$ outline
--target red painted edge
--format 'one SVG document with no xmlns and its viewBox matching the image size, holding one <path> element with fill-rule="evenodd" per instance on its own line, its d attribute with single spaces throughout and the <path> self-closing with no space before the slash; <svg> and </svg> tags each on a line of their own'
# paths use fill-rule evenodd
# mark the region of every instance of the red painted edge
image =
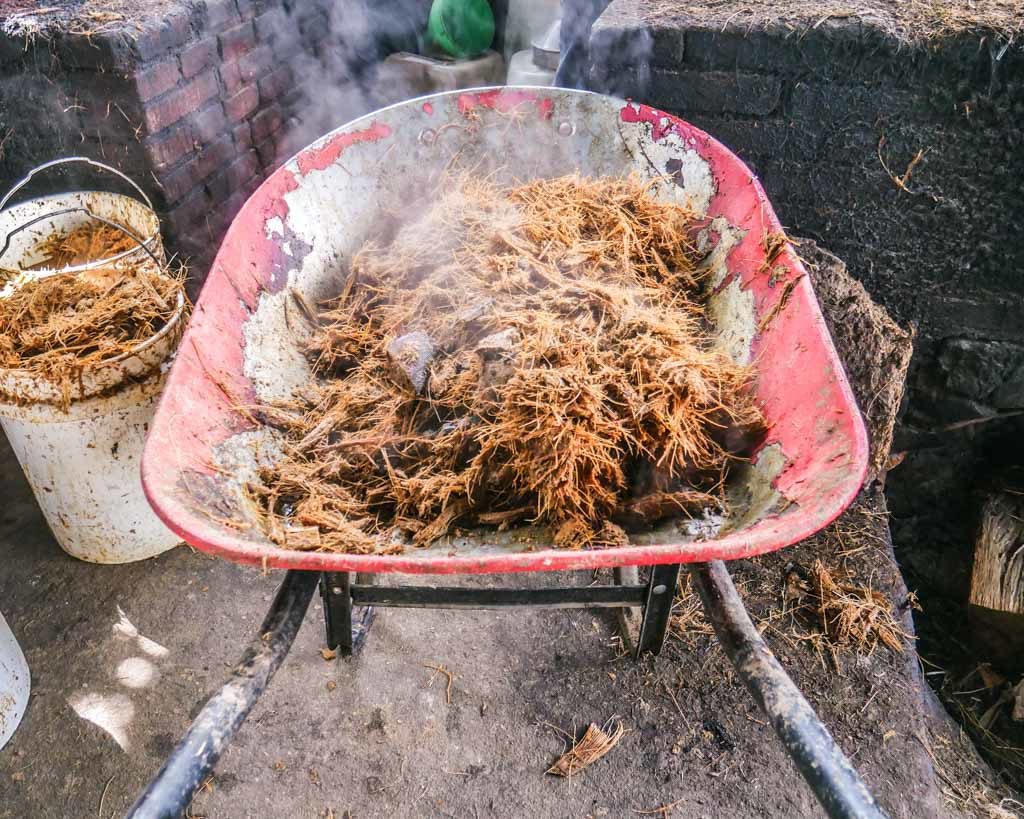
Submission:
<svg viewBox="0 0 1024 819">
<path fill-rule="evenodd" d="M 748 232 L 729 257 L 730 267 L 753 295 L 758 316 L 766 316 L 788 290 L 788 302 L 753 343 L 758 367 L 757 391 L 772 427 L 769 443 L 779 442 L 791 462 L 775 484 L 795 505 L 784 514 L 763 519 L 749 529 L 705 542 L 628 547 L 598 551 L 550 550 L 480 556 L 378 556 L 299 553 L 268 546 L 220 525 L 191 506 L 182 495 L 186 470 L 210 474 L 210 449 L 245 426 L 235 408 L 254 394 L 243 373 L 241 329 L 261 290 L 273 287 L 279 242 L 266 238 L 267 219 L 288 216 L 284 195 L 299 184 L 288 166 L 277 170 L 253 195 L 232 224 L 189 325 L 157 411 L 142 462 L 143 487 L 163 523 L 197 548 L 242 563 L 269 567 L 317 570 L 450 574 L 559 570 L 744 558 L 781 548 L 811 535 L 835 519 L 857 495 L 867 470 L 868 444 L 865 428 L 801 262 L 789 248 L 775 262 L 785 268 L 784 276 L 766 276 L 761 236 L 782 229 L 758 181 L 734 154 L 704 132 L 675 117 L 646 106 L 629 103 L 619 111 L 622 121 L 649 126 L 655 140 L 676 134 L 708 161 L 718 186 L 708 216 L 722 215 Z M 298 154 L 296 165 L 302 175 L 326 168 L 353 144 L 390 137 L 389 127 L 373 122 L 365 129 L 336 133 Z M 479 104 L 506 111 L 528 102 L 549 119 L 555 103 L 539 91 L 500 90 L 458 95 L 457 108 L 463 115 Z"/>
</svg>

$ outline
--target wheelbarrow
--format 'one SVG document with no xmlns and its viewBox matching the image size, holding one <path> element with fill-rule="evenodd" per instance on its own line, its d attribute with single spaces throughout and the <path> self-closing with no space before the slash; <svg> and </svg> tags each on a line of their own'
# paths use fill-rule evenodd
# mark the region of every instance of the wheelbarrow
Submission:
<svg viewBox="0 0 1024 819">
<path fill-rule="evenodd" d="M 673 116 L 639 104 L 584 92 L 551 89 L 497 88 L 448 93 L 404 102 L 350 123 L 306 148 L 268 178 L 237 215 L 218 253 L 169 377 L 144 453 L 141 477 L 149 500 L 165 524 L 196 548 L 241 563 L 288 570 L 265 623 L 222 690 L 209 700 L 167 762 L 130 811 L 133 817 L 173 816 L 184 810 L 290 649 L 318 583 L 324 604 L 328 647 L 350 654 L 365 637 L 374 607 L 629 607 L 641 609 L 637 654 L 656 654 L 664 641 L 680 567 L 686 565 L 724 649 L 830 816 L 883 816 L 866 787 L 754 629 L 723 562 L 776 550 L 808 537 L 836 518 L 855 497 L 864 479 L 868 451 L 865 429 L 804 269 L 791 250 L 759 182 L 738 158 L 710 136 Z M 393 556 L 288 551 L 271 542 L 247 510 L 244 487 L 275 449 L 274 432 L 256 423 L 245 407 L 285 397 L 310 379 L 293 291 L 310 304 L 336 293 L 341 267 L 367 237 L 380 213 L 397 210 L 414 192 L 428 191 L 454 168 L 483 169 L 501 181 L 579 172 L 592 176 L 636 173 L 651 180 L 656 195 L 686 204 L 707 221 L 702 235 L 712 292 L 707 305 L 726 351 L 756 368 L 756 392 L 770 431 L 751 462 L 731 475 L 729 515 L 717 533 L 703 536 L 676 520 L 636 538 L 630 546 L 590 551 L 524 546 L 521 538 L 479 531 Z M 603 568 L 615 568 L 616 584 L 549 589 L 385 585 L 381 579 L 393 572 L 421 575 L 490 574 Z M 637 566 L 650 566 L 647 582 L 638 582 Z"/>
</svg>

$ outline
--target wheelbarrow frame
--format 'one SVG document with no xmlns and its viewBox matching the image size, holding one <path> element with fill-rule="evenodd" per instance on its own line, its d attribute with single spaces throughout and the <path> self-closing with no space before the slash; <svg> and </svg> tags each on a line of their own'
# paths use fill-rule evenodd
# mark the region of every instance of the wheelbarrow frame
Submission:
<svg viewBox="0 0 1024 819">
<path fill-rule="evenodd" d="M 867 434 L 802 264 L 785 241 L 768 252 L 783 232 L 756 178 L 728 149 L 692 125 L 646 106 L 563 89 L 475 89 L 402 103 L 336 130 L 300 153 L 272 175 L 242 209 L 222 245 L 168 381 L 143 460 L 142 480 L 150 501 L 165 523 L 197 548 L 243 563 L 289 569 L 263 626 L 222 690 L 208 701 L 177 748 L 129 813 L 134 817 L 177 816 L 187 805 L 290 649 L 318 582 L 323 596 L 328 645 L 344 655 L 357 649 L 378 606 L 506 607 L 515 606 L 642 608 L 636 655 L 658 653 L 665 639 L 680 566 L 686 564 L 714 629 L 738 673 L 768 715 L 785 748 L 830 815 L 837 817 L 883 817 L 866 787 L 755 630 L 721 560 L 748 557 L 795 543 L 821 529 L 841 513 L 859 491 L 867 466 Z M 306 209 L 319 202 L 328 219 L 343 160 L 378 167 L 393 150 L 432 155 L 452 117 L 475 121 L 482 115 L 526 112 L 541 140 L 566 163 L 590 151 L 626 153 L 647 174 L 689 197 L 693 188 L 686 169 L 706 165 L 711 185 L 702 212 L 736 230 L 726 275 L 714 286 L 741 290 L 759 318 L 747 351 L 758 361 L 757 391 L 771 428 L 753 466 L 773 447 L 785 461 L 769 483 L 781 502 L 717 539 L 698 541 L 681 538 L 605 550 L 437 549 L 406 555 L 356 555 L 291 552 L 275 546 L 261 532 L 223 525 L 239 475 L 212 461 L 217 448 L 255 428 L 243 407 L 258 400 L 241 327 L 292 285 L 310 257 L 324 250 L 299 225 L 304 217 L 292 210 L 306 195 Z M 585 569 L 616 567 L 618 585 L 534 589 L 387 587 L 352 579 L 350 573 L 476 574 Z M 624 566 L 651 565 L 648 583 L 632 582 Z M 621 144 L 607 132 L 616 127 Z"/>
<path fill-rule="evenodd" d="M 288 570 L 262 626 L 221 690 L 208 700 L 166 762 L 128 812 L 129 819 L 168 819 L 182 815 L 290 650 L 318 584 L 322 592 L 328 646 L 348 656 L 361 646 L 373 617 L 372 606 L 354 607 L 354 601 L 379 605 L 470 608 L 537 606 L 553 608 L 644 606 L 635 657 L 659 653 L 666 636 L 680 566 L 676 564 L 653 565 L 648 584 L 532 589 L 402 587 L 382 588 L 370 584 L 352 585 L 348 574 Z M 837 819 L 884 819 L 885 815 L 850 762 L 757 632 L 722 560 L 687 565 L 707 617 L 737 673 L 769 719 L 787 753 L 830 817 Z"/>
</svg>

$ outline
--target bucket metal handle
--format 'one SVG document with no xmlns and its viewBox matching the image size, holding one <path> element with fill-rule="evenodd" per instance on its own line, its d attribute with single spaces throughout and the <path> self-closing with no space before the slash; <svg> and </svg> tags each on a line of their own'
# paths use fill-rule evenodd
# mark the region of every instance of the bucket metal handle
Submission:
<svg viewBox="0 0 1024 819">
<path fill-rule="evenodd" d="M 76 206 L 55 211 L 42 215 L 18 226 L 7 235 L 3 246 L 0 250 L 0 258 L 9 249 L 11 237 L 22 230 L 26 229 L 32 225 L 56 215 L 75 212 L 83 212 L 92 218 L 120 231 L 134 241 L 153 261 L 158 271 L 163 268 L 163 264 L 147 245 L 146 241 L 137 236 L 135 232 L 122 225 L 97 215 L 85 207 Z M 71 267 L 52 271 L 49 275 L 73 273 L 88 266 Z M 164 309 L 168 307 L 163 299 L 151 284 L 147 283 L 158 304 Z M 3 278 L 2 274 L 4 271 L 0 270 L 0 282 Z M 36 277 L 37 280 L 46 277 Z"/>
<path fill-rule="evenodd" d="M 150 210 L 154 210 L 151 200 L 141 187 L 133 180 L 118 169 L 87 157 L 77 156 L 57 159 L 42 164 L 34 168 L 22 179 L 15 184 L 0 200 L 0 212 L 4 209 L 14 194 L 30 182 L 37 173 L 59 165 L 74 163 L 83 163 L 112 173 L 128 183 L 141 197 Z"/>
</svg>

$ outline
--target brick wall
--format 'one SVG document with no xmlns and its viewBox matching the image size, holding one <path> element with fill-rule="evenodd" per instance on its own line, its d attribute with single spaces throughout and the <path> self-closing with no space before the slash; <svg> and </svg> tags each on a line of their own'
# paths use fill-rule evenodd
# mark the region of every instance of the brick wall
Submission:
<svg viewBox="0 0 1024 819">
<path fill-rule="evenodd" d="M 15 28 L 0 36 L 0 185 L 5 189 L 30 167 L 61 155 L 82 154 L 106 161 L 129 174 L 149 192 L 161 214 L 167 248 L 190 261 L 193 294 L 198 290 L 225 230 L 249 195 L 276 165 L 323 132 L 367 110 L 370 100 L 356 93 L 341 99 L 336 89 L 359 84 L 377 59 L 391 48 L 408 44 L 409 33 L 422 25 L 428 4 L 421 0 L 187 0 L 146 18 L 147 2 L 139 2 L 140 20 L 118 20 L 96 31 L 73 18 L 40 18 L 48 27 L 27 34 Z M 42 184 L 36 191 L 92 184 L 80 173 Z"/>
<path fill-rule="evenodd" d="M 1024 195 L 1024 49 L 983 33 L 913 44 L 901 43 L 879 26 L 850 17 L 752 27 L 723 7 L 720 19 L 698 18 L 678 6 L 641 0 L 615 0 L 591 32 L 591 87 L 642 100 L 680 115 L 711 133 L 739 154 L 760 177 L 783 223 L 796 235 L 810 236 L 846 260 L 850 269 L 899 321 L 917 326 L 916 350 L 906 410 L 895 444 L 908 455 L 887 481 L 895 537 L 903 564 L 928 575 L 951 595 L 962 597 L 970 568 L 970 545 L 977 503 L 971 492 L 1009 462 L 1024 462 L 1024 418 L 1015 416 L 961 426 L 963 422 L 1013 411 L 1024 396 L 1024 247 L 1020 226 Z M 902 176 L 920 150 L 924 153 L 901 190 L 889 175 Z M 964 369 L 977 370 L 975 378 L 957 375 Z"/>
</svg>

